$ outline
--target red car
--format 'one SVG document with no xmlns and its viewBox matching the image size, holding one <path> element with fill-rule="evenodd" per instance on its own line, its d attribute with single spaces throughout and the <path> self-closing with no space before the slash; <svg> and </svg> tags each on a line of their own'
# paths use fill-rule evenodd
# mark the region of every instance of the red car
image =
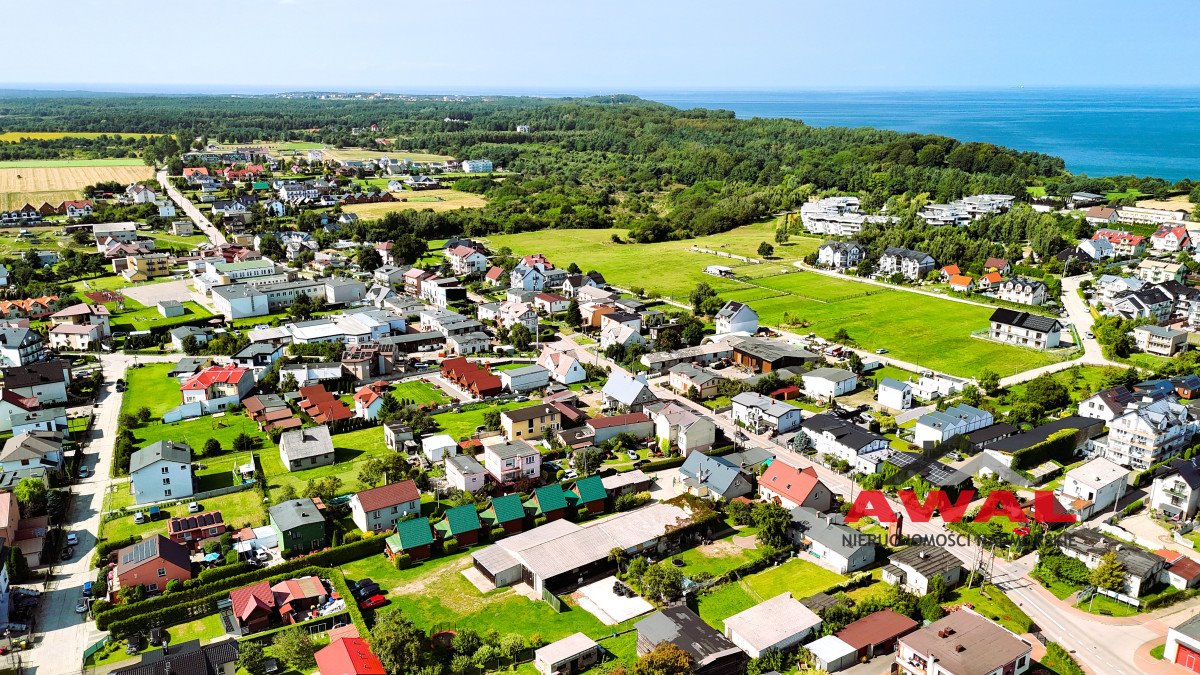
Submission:
<svg viewBox="0 0 1200 675">
<path fill-rule="evenodd" d="M 388 604 L 389 600 L 382 595 L 374 595 L 366 599 L 362 600 L 359 604 L 360 609 L 365 610 L 378 608 Z"/>
</svg>

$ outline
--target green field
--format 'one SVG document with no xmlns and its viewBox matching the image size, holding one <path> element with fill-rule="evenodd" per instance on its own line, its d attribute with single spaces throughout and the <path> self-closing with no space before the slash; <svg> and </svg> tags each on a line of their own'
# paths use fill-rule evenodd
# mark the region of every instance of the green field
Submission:
<svg viewBox="0 0 1200 675">
<path fill-rule="evenodd" d="M 145 162 L 139 158 L 110 158 L 106 159 L 93 159 L 15 160 L 0 161 L 0 168 L 46 168 L 79 167 L 145 166 Z"/>
<path fill-rule="evenodd" d="M 160 419 L 164 413 L 182 403 L 179 381 L 167 374 L 175 367 L 173 363 L 151 363 L 127 370 L 125 377 L 128 388 L 122 399 L 121 413 L 131 413 L 143 406 L 149 408 L 153 419 Z"/>
<path fill-rule="evenodd" d="M 537 404 L 540 400 L 531 400 L 527 402 L 519 403 L 510 401 L 494 406 L 475 404 L 477 406 L 463 412 L 445 412 L 433 416 L 434 420 L 438 422 L 441 432 L 448 434 L 457 440 L 462 440 L 474 435 L 476 428 L 483 424 L 484 413 L 493 408 L 503 411 L 514 408 L 526 407 Z"/>
<path fill-rule="evenodd" d="M 711 594 L 701 596 L 699 602 L 699 615 L 714 628 L 722 629 L 724 619 L 789 590 L 795 599 L 802 599 L 847 580 L 847 577 L 825 569 L 803 558 L 795 558 L 783 564 L 746 577 L 736 582 L 723 585 Z"/>
<path fill-rule="evenodd" d="M 146 307 L 131 298 L 127 297 L 124 302 L 126 309 L 122 311 L 114 311 L 110 322 L 113 330 L 118 331 L 127 331 L 150 330 L 156 328 L 166 329 L 193 322 L 198 319 L 213 317 L 212 312 L 192 300 L 183 301 L 184 315 L 168 318 L 162 316 L 156 306 Z"/>
<path fill-rule="evenodd" d="M 438 388 L 419 380 L 408 380 L 395 384 L 391 389 L 392 396 L 398 399 L 406 399 L 414 402 L 418 405 L 431 404 L 444 404 L 450 401 L 450 397 Z"/>
<path fill-rule="evenodd" d="M 9 131 L 0 133 L 0 142 L 19 142 L 23 139 L 36 140 L 56 140 L 64 138 L 77 138 L 94 139 L 102 136 L 117 137 L 156 137 L 162 134 L 152 133 L 106 132 L 80 132 L 76 131 L 64 132 L 29 131 Z"/>
<path fill-rule="evenodd" d="M 244 525 L 257 526 L 265 522 L 260 493 L 253 488 L 200 501 L 204 511 L 215 510 L 221 511 L 225 524 L 237 529 Z M 126 538 L 132 535 L 144 536 L 155 533 L 166 535 L 167 518 L 141 524 L 134 523 L 134 515 L 129 515 L 102 523 L 102 535 L 104 539 L 114 540 Z M 124 496 L 116 493 L 109 508 L 127 507 L 132 505 L 132 498 L 127 496 L 126 484 L 121 484 L 119 490 L 125 492 Z M 186 515 L 188 506 L 184 503 L 163 509 L 173 517 Z M 202 475 L 200 488 L 205 488 Z"/>
</svg>

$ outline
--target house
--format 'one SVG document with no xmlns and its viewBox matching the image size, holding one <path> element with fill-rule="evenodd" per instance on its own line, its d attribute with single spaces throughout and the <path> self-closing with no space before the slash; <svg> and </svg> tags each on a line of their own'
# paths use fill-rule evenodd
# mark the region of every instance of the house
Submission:
<svg viewBox="0 0 1200 675">
<path fill-rule="evenodd" d="M 486 470 L 474 457 L 467 455 L 458 455 L 445 458 L 445 474 L 448 483 L 457 490 L 474 493 L 484 487 Z"/>
<path fill-rule="evenodd" d="M 1040 306 L 1046 302 L 1048 293 L 1046 285 L 1042 281 L 1017 278 L 1011 278 L 1005 280 L 993 288 L 998 299 L 1021 304 Z"/>
<path fill-rule="evenodd" d="M 734 422 L 753 431 L 768 429 L 777 434 L 783 434 L 797 429 L 803 420 L 801 409 L 753 392 L 742 392 L 731 399 L 731 417 Z"/>
<path fill-rule="evenodd" d="M 268 509 L 270 526 L 275 532 L 280 551 L 285 554 L 296 552 L 305 553 L 321 549 L 328 545 L 328 525 L 325 515 L 315 499 L 307 498 L 300 498 L 280 503 Z"/>
<path fill-rule="evenodd" d="M 994 424 L 993 415 L 987 411 L 964 404 L 956 404 L 943 411 L 933 411 L 918 418 L 914 431 L 914 444 L 926 448 L 944 442 L 957 435 L 965 434 Z"/>
<path fill-rule="evenodd" d="M 601 350 L 606 350 L 616 344 L 627 348 L 635 345 L 646 346 L 647 342 L 641 334 L 640 329 L 634 326 L 622 323 L 602 321 L 602 325 L 599 344 Z M 612 315 L 618 314 L 615 311 Z"/>
<path fill-rule="evenodd" d="M 68 307 L 50 315 L 50 323 L 56 327 L 61 325 L 82 326 L 99 326 L 99 334 L 101 338 L 111 336 L 110 321 L 110 312 L 104 305 L 96 304 L 79 303 Z"/>
<path fill-rule="evenodd" d="M 18 327 L 2 326 L 0 330 L 0 365 L 7 366 L 24 366 L 42 360 L 45 356 L 45 348 L 44 341 L 39 333 L 27 327 Z"/>
<path fill-rule="evenodd" d="M 614 498 L 618 498 L 627 494 L 636 494 L 642 492 L 647 492 L 653 487 L 653 480 L 646 474 L 637 468 L 631 471 L 622 472 L 602 477 L 602 484 L 607 493 Z"/>
<path fill-rule="evenodd" d="M 931 545 L 917 545 L 905 548 L 889 557 L 889 564 L 882 567 L 882 579 L 886 582 L 900 587 L 909 592 L 919 596 L 928 595 L 930 582 L 936 577 L 941 577 L 945 589 L 951 589 L 960 584 L 965 575 L 962 563 L 957 557 L 944 548 Z"/>
<path fill-rule="evenodd" d="M 525 515 L 525 508 L 521 501 L 520 495 L 514 493 L 492 498 L 488 509 L 480 513 L 480 517 L 491 528 L 501 527 L 507 534 L 520 532 L 524 529 Z"/>
<path fill-rule="evenodd" d="M 1116 506 L 1125 493 L 1128 486 L 1130 471 L 1115 463 L 1102 457 L 1097 457 L 1071 470 L 1066 473 L 1059 498 L 1069 512 L 1075 513 L 1082 521 L 1089 519 L 1092 515 L 1105 512 Z"/>
<path fill-rule="evenodd" d="M 441 374 L 463 390 L 479 398 L 498 395 L 502 390 L 502 382 L 500 378 L 491 372 L 487 366 L 471 362 L 463 357 L 453 357 L 443 360 L 440 369 Z"/>
<path fill-rule="evenodd" d="M 644 376 L 631 376 L 622 371 L 614 371 L 610 376 L 602 389 L 605 410 L 633 413 L 642 411 L 645 405 L 657 400 L 656 395 L 652 393 Z"/>
<path fill-rule="evenodd" d="M 0 455 L 0 470 L 7 472 L 16 472 L 33 468 L 39 468 L 56 473 L 62 473 L 65 459 L 63 451 L 64 431 L 54 431 L 32 430 L 20 433 L 4 440 Z"/>
<path fill-rule="evenodd" d="M 820 480 L 812 466 L 800 469 L 783 461 L 777 460 L 772 462 L 759 478 L 758 483 L 760 499 L 781 505 L 789 511 L 802 506 L 818 512 L 825 512 L 831 510 L 834 504 L 833 493 Z"/>
<path fill-rule="evenodd" d="M 801 425 L 802 434 L 796 436 L 793 442 L 801 447 L 809 447 L 814 448 L 818 456 L 827 456 L 832 460 L 841 460 L 849 463 L 853 471 L 868 474 L 876 472 L 890 451 L 890 445 L 887 439 L 867 429 L 830 414 L 817 414 L 803 421 Z"/>
<path fill-rule="evenodd" d="M 556 294 L 542 292 L 534 296 L 534 306 L 539 310 L 551 315 L 566 311 L 570 304 L 570 299 Z"/>
<path fill-rule="evenodd" d="M 1134 400 L 1134 395 L 1125 386 L 1117 386 L 1096 393 L 1080 402 L 1078 409 L 1078 415 L 1101 420 L 1109 422 L 1124 413 L 1129 403 Z"/>
<path fill-rule="evenodd" d="M 561 427 L 561 414 L 557 409 L 548 404 L 539 404 L 523 408 L 501 411 L 501 427 L 506 438 L 510 440 L 523 439 L 535 439 L 540 438 L 550 431 L 555 430 Z"/>
<path fill-rule="evenodd" d="M 541 474 L 541 453 L 538 448 L 521 440 L 511 440 L 504 443 L 486 445 L 483 454 L 483 464 L 489 474 L 499 483 L 503 484 L 525 479 L 537 479 Z"/>
<path fill-rule="evenodd" d="M 605 511 L 608 498 L 608 494 L 602 478 L 597 475 L 582 478 L 576 481 L 567 494 L 567 500 L 577 507 L 585 509 L 590 513 L 597 514 Z"/>
<path fill-rule="evenodd" d="M 335 453 L 333 443 L 327 426 L 321 425 L 307 428 L 294 429 L 283 432 L 279 440 L 279 450 L 281 463 L 290 471 L 294 471 L 332 465 L 334 461 Z"/>
<path fill-rule="evenodd" d="M 822 244 L 818 249 L 817 261 L 819 265 L 839 270 L 857 267 L 865 257 L 866 251 L 857 241 L 851 240 L 845 241 L 829 240 Z"/>
<path fill-rule="evenodd" d="M 385 543 L 387 554 L 390 558 L 403 554 L 410 556 L 412 560 L 417 561 L 427 559 L 432 556 L 432 545 L 435 541 L 434 532 L 428 519 L 421 517 L 398 522 L 396 526 L 396 532 L 388 537 Z"/>
<path fill-rule="evenodd" d="M 232 364 L 251 371 L 256 381 L 260 381 L 262 378 L 283 355 L 285 349 L 283 345 L 274 345 L 267 342 L 259 342 L 250 344 L 230 357 Z"/>
<path fill-rule="evenodd" d="M 912 407 L 913 397 L 913 388 L 909 382 L 901 382 L 890 377 L 885 377 L 880 380 L 876 390 L 876 399 L 880 406 L 894 410 L 905 410 Z"/>
<path fill-rule="evenodd" d="M 856 374 L 848 370 L 837 368 L 818 368 L 805 373 L 801 377 L 805 393 L 812 397 L 825 400 L 829 400 L 837 396 L 851 393 L 858 386 L 858 379 Z"/>
<path fill-rule="evenodd" d="M 725 378 L 710 370 L 686 362 L 677 364 L 668 369 L 670 387 L 675 391 L 689 397 L 694 397 L 700 400 L 704 400 L 717 396 L 720 382 Z"/>
<path fill-rule="evenodd" d="M 475 248 L 459 244 L 451 248 L 445 249 L 444 254 L 449 261 L 454 274 L 461 276 L 481 273 L 488 269 L 488 260 L 486 255 Z"/>
<path fill-rule="evenodd" d="M 602 658 L 599 644 L 582 633 L 576 633 L 535 650 L 534 666 L 541 675 L 576 675 L 597 663 Z"/>
<path fill-rule="evenodd" d="M 1097 205 L 1088 209 L 1085 214 L 1085 220 L 1094 225 L 1110 225 L 1118 222 L 1118 215 L 1116 209 L 1108 206 L 1103 206 Z M 1100 231 L 1117 232 L 1113 230 L 1102 230 Z"/>
<path fill-rule="evenodd" d="M 716 334 L 735 333 L 744 333 L 752 335 L 757 332 L 759 324 L 759 318 L 757 313 L 747 305 L 736 301 L 728 301 L 717 313 L 714 318 Z"/>
<path fill-rule="evenodd" d="M 858 660 L 870 659 L 876 655 L 890 653 L 896 648 L 899 639 L 917 629 L 920 624 L 908 617 L 889 609 L 884 609 L 852 622 L 834 635 L 857 651 Z"/>
<path fill-rule="evenodd" d="M 819 564 L 840 574 L 849 574 L 872 564 L 875 560 L 875 542 L 869 538 L 861 537 L 856 530 L 841 523 L 840 516 L 821 513 L 809 507 L 799 506 L 791 509 L 792 524 L 791 529 L 793 539 L 805 555 L 814 559 Z"/>
<path fill-rule="evenodd" d="M 536 364 L 549 371 L 551 379 L 561 384 L 568 385 L 586 381 L 588 377 L 587 372 L 583 365 L 572 351 L 562 352 L 545 347 L 538 359 Z"/>
<path fill-rule="evenodd" d="M 461 170 L 465 173 L 490 173 L 494 170 L 492 161 L 488 159 L 475 159 L 473 160 L 464 160 L 461 164 Z"/>
<path fill-rule="evenodd" d="M 1157 251 L 1176 252 L 1190 248 L 1191 242 L 1187 228 L 1181 225 L 1177 226 L 1161 225 L 1150 238 L 1152 248 Z"/>
<path fill-rule="evenodd" d="M 1188 332 L 1150 324 L 1134 327 L 1133 334 L 1135 343 L 1139 351 L 1160 356 L 1171 357 L 1188 349 Z"/>
<path fill-rule="evenodd" d="M 233 675 L 239 654 L 239 643 L 233 639 L 224 639 L 201 646 L 200 640 L 193 640 L 183 643 L 170 645 L 169 650 L 165 649 L 153 650 L 143 653 L 138 664 L 116 669 L 111 672 L 115 675 Z"/>
<path fill-rule="evenodd" d="M 334 675 L 386 675 L 387 673 L 380 660 L 371 650 L 369 643 L 361 637 L 345 637 L 334 640 L 314 654 L 319 672 Z"/>
<path fill-rule="evenodd" d="M 974 281 L 972 277 L 963 275 L 955 275 L 949 278 L 947 282 L 951 290 L 956 292 L 967 293 L 974 289 Z"/>
<path fill-rule="evenodd" d="M 1104 228 L 1096 229 L 1092 239 L 1103 239 L 1112 245 L 1113 255 L 1120 257 L 1138 257 L 1144 254 L 1146 249 L 1145 236 L 1135 235 L 1126 231 Z M 1115 218 L 1115 211 L 1112 212 Z"/>
<path fill-rule="evenodd" d="M 751 337 L 730 337 L 725 340 L 733 349 L 732 359 L 734 363 L 758 373 L 765 373 L 803 365 L 821 359 L 818 355 L 806 350 L 796 348 L 783 341 L 762 339 Z"/>
<path fill-rule="evenodd" d="M 455 538 L 461 546 L 468 547 L 478 543 L 479 532 L 482 528 L 476 507 L 472 504 L 465 504 L 447 509 L 444 519 L 434 524 L 434 529 L 438 537 L 444 539 Z"/>
<path fill-rule="evenodd" d="M 253 371 L 231 364 L 222 366 L 208 366 L 188 379 L 180 386 L 183 403 L 205 402 L 212 408 L 220 409 L 236 404 L 248 395 L 255 384 Z"/>
<path fill-rule="evenodd" d="M 1085 254 L 1093 260 L 1105 260 L 1115 257 L 1115 249 L 1113 245 L 1109 240 L 1102 238 L 1095 238 L 1091 239 L 1085 239 L 1080 242 L 1077 250 Z"/>
<path fill-rule="evenodd" d="M 752 658 L 760 658 L 766 651 L 784 651 L 800 644 L 820 627 L 822 621 L 813 611 L 794 598 L 790 592 L 785 592 L 724 620 L 724 635 Z"/>
<path fill-rule="evenodd" d="M 630 433 L 639 438 L 646 438 L 654 433 L 654 425 L 650 418 L 643 412 L 603 417 L 597 417 L 587 421 L 586 427 L 592 434 L 591 444 L 599 444 L 622 433 Z"/>
<path fill-rule="evenodd" d="M 351 496 L 349 501 L 352 520 L 362 532 L 372 531 L 377 532 L 393 528 L 397 522 L 411 515 L 420 515 L 421 501 L 420 491 L 412 480 L 404 480 L 358 492 Z"/>
<path fill-rule="evenodd" d="M 388 393 L 389 386 L 387 382 L 377 381 L 358 389 L 354 395 L 355 411 L 355 416 L 362 419 L 371 420 L 376 419 Z"/>
<path fill-rule="evenodd" d="M 742 675 L 745 671 L 750 657 L 726 637 L 712 628 L 690 609 L 683 605 L 673 605 L 664 608 L 637 622 L 634 626 L 637 632 L 636 650 L 639 657 L 649 653 L 660 643 L 671 642 L 689 655 L 692 663 L 692 672 L 696 675 Z"/>
<path fill-rule="evenodd" d="M 230 610 L 237 621 L 242 635 L 260 632 L 269 629 L 272 621 L 277 612 L 276 598 L 269 582 L 264 580 L 253 584 L 232 590 L 229 595 L 231 606 Z"/>
<path fill-rule="evenodd" d="M 534 488 L 532 498 L 523 505 L 532 510 L 533 516 L 540 516 L 545 518 L 547 522 L 557 520 L 565 517 L 568 504 L 565 493 L 560 483 Z"/>
<path fill-rule="evenodd" d="M 498 266 L 493 266 L 485 273 L 484 280 L 485 285 L 495 288 L 506 288 L 509 284 L 509 277 L 505 272 L 503 268 Z"/>
<path fill-rule="evenodd" d="M 49 330 L 50 344 L 53 349 L 61 350 L 86 351 L 98 348 L 103 340 L 102 326 L 96 325 L 57 324 Z"/>
<path fill-rule="evenodd" d="M 1161 548 L 1154 553 L 1166 560 L 1166 567 L 1160 575 L 1160 581 L 1165 580 L 1170 586 L 1182 590 L 1196 587 L 1200 582 L 1200 563 L 1180 552 L 1165 548 Z"/>
<path fill-rule="evenodd" d="M 190 552 L 187 546 L 174 542 L 160 534 L 155 534 L 129 546 L 119 549 L 116 554 L 117 564 L 114 571 L 114 576 L 120 588 L 128 588 L 140 584 L 151 593 L 162 592 L 171 581 L 184 582 L 192 577 L 191 569 Z"/>
<path fill-rule="evenodd" d="M 1030 643 L 1001 626 L 970 609 L 963 607 L 924 627 L 899 638 L 896 661 L 898 675 L 924 675 L 928 673 L 942 675 L 973 675 L 985 673 L 1002 673 L 1006 675 L 1021 675 L 1029 670 L 1032 660 Z"/>
<path fill-rule="evenodd" d="M 1193 672 L 1200 672 L 1200 615 L 1195 615 L 1177 626 L 1168 629 L 1167 638 L 1164 649 L 1163 660 L 1169 663 L 1173 663 Z"/>
<path fill-rule="evenodd" d="M 194 481 L 191 462 L 192 450 L 187 444 L 161 440 L 131 453 L 129 469 L 131 488 L 137 504 L 144 504 L 162 501 L 183 499 L 192 495 L 194 490 Z"/>
<path fill-rule="evenodd" d="M 499 371 L 499 376 L 503 387 L 514 393 L 524 393 L 546 388 L 550 379 L 550 370 L 536 364 L 522 367 Z"/>
<path fill-rule="evenodd" d="M 1063 554 L 1081 561 L 1090 569 L 1094 569 L 1100 564 L 1102 557 L 1108 553 L 1115 553 L 1117 560 L 1124 566 L 1125 578 L 1121 593 L 1134 597 L 1139 597 L 1157 582 L 1159 573 L 1165 568 L 1166 562 L 1162 557 L 1103 534 L 1096 529 L 1086 528 L 1072 528 L 1063 532 L 1056 541 Z"/>
<path fill-rule="evenodd" d="M 39 431 L 67 433 L 68 429 L 68 421 L 65 407 L 40 407 L 27 411 L 10 412 L 8 421 L 11 425 L 11 432 L 17 436 L 27 432 Z"/>
<path fill-rule="evenodd" d="M 746 495 L 751 493 L 752 487 L 747 476 L 742 473 L 741 469 L 723 457 L 705 455 L 699 451 L 688 455 L 683 464 L 679 469 L 679 474 L 688 492 L 701 497 L 727 500 Z"/>
<path fill-rule="evenodd" d="M 1171 399 L 1164 398 L 1143 404 L 1113 419 L 1108 425 L 1109 431 L 1107 443 L 1104 449 L 1104 456 L 1120 465 L 1139 470 L 1147 469 L 1152 465 L 1179 453 L 1191 442 L 1195 429 L 1189 418 L 1187 407 Z"/>
<path fill-rule="evenodd" d="M 318 576 L 308 576 L 288 579 L 278 582 L 271 587 L 281 618 L 285 624 L 294 624 L 318 617 L 317 608 L 325 604 L 328 597 L 328 592 L 323 581 Z"/>
<path fill-rule="evenodd" d="M 999 307 L 991 314 L 989 335 L 991 339 L 1041 350 L 1053 349 L 1059 347 L 1060 333 L 1063 327 L 1057 319 Z"/>
<path fill-rule="evenodd" d="M 23 398 L 36 398 L 40 405 L 66 402 L 68 398 L 67 387 L 70 383 L 70 362 L 58 359 L 36 363 L 20 367 L 3 367 L 3 388 L 14 395 Z"/>
<path fill-rule="evenodd" d="M 1200 467 L 1195 460 L 1174 459 L 1156 471 L 1152 483 L 1149 500 L 1149 508 L 1175 520 L 1190 520 L 1194 518 L 1200 505 Z"/>
<path fill-rule="evenodd" d="M 184 544 L 197 551 L 201 550 L 206 541 L 219 537 L 226 532 L 227 528 L 220 510 L 204 512 L 173 517 L 168 521 L 167 528 L 168 537 L 175 542 Z"/>
<path fill-rule="evenodd" d="M 877 267 L 877 274 L 882 277 L 889 277 L 897 273 L 911 281 L 917 281 L 922 279 L 937 266 L 932 256 L 927 253 L 898 247 L 887 247 L 879 259 Z"/>
<path fill-rule="evenodd" d="M 428 462 L 432 464 L 436 464 L 441 463 L 446 457 L 455 456 L 458 452 L 458 446 L 456 441 L 450 436 L 446 434 L 439 434 L 425 437 L 421 440 L 422 452 Z"/>
<path fill-rule="evenodd" d="M 676 402 L 672 402 L 650 414 L 655 424 L 655 435 L 660 443 L 665 442 L 679 449 L 681 455 L 686 457 L 695 452 L 708 452 L 715 442 L 716 426 L 707 416 L 694 413 L 691 409 Z"/>
<path fill-rule="evenodd" d="M 1146 258 L 1139 263 L 1135 269 L 1134 275 L 1147 283 L 1155 284 L 1172 280 L 1182 282 L 1187 269 L 1180 263 L 1151 258 Z"/>
</svg>

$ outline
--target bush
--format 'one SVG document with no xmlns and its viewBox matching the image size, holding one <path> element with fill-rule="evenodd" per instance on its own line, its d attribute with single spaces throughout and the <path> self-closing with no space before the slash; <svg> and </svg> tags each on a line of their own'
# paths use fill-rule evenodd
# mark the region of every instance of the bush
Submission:
<svg viewBox="0 0 1200 675">
<path fill-rule="evenodd" d="M 1144 499 L 1138 499 L 1125 507 L 1122 512 L 1122 516 L 1128 516 L 1142 509 L 1144 505 Z"/>
<path fill-rule="evenodd" d="M 1046 657 L 1042 660 L 1052 662 L 1054 671 L 1061 675 L 1085 675 L 1085 672 L 1070 654 L 1062 647 L 1056 643 L 1050 641 L 1046 646 Z"/>
<path fill-rule="evenodd" d="M 537 527 L 546 524 L 547 520 L 545 516 L 537 516 L 534 521 L 534 526 Z"/>
<path fill-rule="evenodd" d="M 458 550 L 459 544 L 458 539 L 451 537 L 453 538 L 448 538 L 443 541 L 443 548 L 445 553 L 448 554 L 452 553 Z"/>
<path fill-rule="evenodd" d="M 1076 431 L 1071 429 L 1064 429 L 1052 434 L 1044 441 L 1014 453 L 1012 467 L 1017 470 L 1034 468 L 1048 461 L 1056 460 L 1065 465 L 1070 464 L 1076 448 Z"/>
<path fill-rule="evenodd" d="M 412 559 L 410 555 L 404 553 L 400 553 L 393 557 L 393 565 L 398 570 L 405 569 L 412 564 Z"/>
<path fill-rule="evenodd" d="M 504 538 L 507 534 L 506 530 L 502 527 L 495 527 L 490 530 L 489 535 L 489 540 L 493 542 L 497 541 Z"/>
<path fill-rule="evenodd" d="M 616 499 L 615 504 L 616 511 L 620 512 L 632 510 L 639 508 L 647 503 L 651 500 L 651 496 L 649 492 L 643 492 L 639 493 L 622 495 Z"/>
</svg>

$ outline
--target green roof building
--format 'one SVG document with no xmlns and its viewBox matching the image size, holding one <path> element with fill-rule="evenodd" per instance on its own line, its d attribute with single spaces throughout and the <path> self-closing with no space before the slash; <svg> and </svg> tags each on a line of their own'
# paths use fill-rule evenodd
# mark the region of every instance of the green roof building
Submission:
<svg viewBox="0 0 1200 675">
<path fill-rule="evenodd" d="M 511 494 L 492 498 L 489 508 L 480 514 L 482 519 L 491 527 L 503 527 L 507 533 L 519 532 L 523 529 L 526 512 L 519 495 L 515 494 Z"/>
<path fill-rule="evenodd" d="M 431 547 L 434 542 L 434 535 L 428 519 L 419 517 L 397 523 L 396 532 L 387 538 L 386 542 L 389 558 L 404 552 L 415 560 L 428 559 L 431 555 Z"/>
<path fill-rule="evenodd" d="M 608 495 L 602 480 L 599 476 L 590 476 L 577 480 L 567 498 L 576 506 L 583 506 L 593 513 L 602 513 L 605 509 Z"/>
<path fill-rule="evenodd" d="M 469 504 L 451 508 L 447 511 L 443 520 L 433 526 L 443 538 L 455 537 L 461 545 L 470 546 L 478 542 L 478 531 L 482 528 L 478 512 L 473 505 Z"/>
<path fill-rule="evenodd" d="M 567 499 L 560 483 L 540 487 L 535 489 L 532 499 L 524 505 L 532 508 L 535 515 L 545 516 L 547 521 L 556 520 L 565 516 L 565 512 L 568 506 Z"/>
</svg>

